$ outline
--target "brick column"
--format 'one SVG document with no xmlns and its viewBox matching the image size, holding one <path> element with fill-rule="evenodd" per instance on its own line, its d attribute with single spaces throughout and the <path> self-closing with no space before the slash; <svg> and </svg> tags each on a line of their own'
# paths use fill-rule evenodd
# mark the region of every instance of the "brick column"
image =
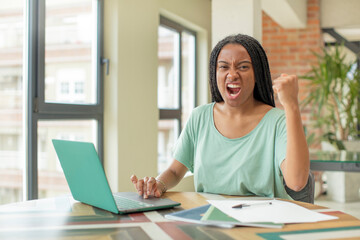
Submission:
<svg viewBox="0 0 360 240">
<path fill-rule="evenodd" d="M 311 51 L 319 52 L 323 44 L 320 23 L 320 4 L 319 0 L 308 0 L 307 5 L 307 26 L 303 29 L 285 29 L 280 26 L 274 21 L 263 11 L 263 40 L 262 44 L 269 58 L 270 69 L 272 74 L 272 79 L 276 78 L 282 73 L 295 74 L 299 76 L 303 75 L 311 69 L 311 64 L 316 64 L 316 58 Z M 305 126 L 309 126 L 311 120 L 310 117 L 310 112 L 311 106 L 307 106 L 301 111 L 303 123 Z M 299 80 L 299 101 L 303 100 L 307 93 L 306 84 L 305 80 Z M 281 108 L 282 107 L 278 101 L 276 103 L 277 107 Z"/>
</svg>

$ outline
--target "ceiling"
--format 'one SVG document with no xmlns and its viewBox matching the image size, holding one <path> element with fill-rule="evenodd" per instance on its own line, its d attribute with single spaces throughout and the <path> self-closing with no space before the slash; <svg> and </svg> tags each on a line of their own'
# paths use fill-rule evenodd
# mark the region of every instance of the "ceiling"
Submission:
<svg viewBox="0 0 360 240">
<path fill-rule="evenodd" d="M 347 47 L 360 57 L 360 16 L 359 12 L 360 6 L 360 0 L 318 0 L 320 7 L 320 24 L 325 33 L 323 35 L 325 43 L 335 43 L 336 41 L 341 42 L 346 40 L 348 45 Z M 262 0 L 262 9 L 281 26 L 285 28 L 305 28 L 307 23 L 307 0 Z"/>
</svg>

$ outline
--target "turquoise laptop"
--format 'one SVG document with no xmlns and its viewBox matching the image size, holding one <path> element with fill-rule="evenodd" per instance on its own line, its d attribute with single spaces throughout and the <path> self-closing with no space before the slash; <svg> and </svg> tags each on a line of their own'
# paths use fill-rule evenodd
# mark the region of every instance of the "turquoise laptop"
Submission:
<svg viewBox="0 0 360 240">
<path fill-rule="evenodd" d="M 53 139 L 52 141 L 59 160 L 71 192 L 74 199 L 86 204 L 112 212 L 117 214 L 121 214 L 154 210 L 179 206 L 180 203 L 164 198 L 150 197 L 146 199 L 134 192 L 121 192 L 113 194 L 108 183 L 105 173 L 93 143 L 73 141 L 59 140 Z"/>
</svg>

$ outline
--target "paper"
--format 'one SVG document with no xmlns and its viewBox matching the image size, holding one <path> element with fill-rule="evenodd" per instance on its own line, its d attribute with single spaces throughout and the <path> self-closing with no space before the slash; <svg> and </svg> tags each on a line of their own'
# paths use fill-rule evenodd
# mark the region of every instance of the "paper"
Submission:
<svg viewBox="0 0 360 240">
<path fill-rule="evenodd" d="M 276 200 L 267 201 L 261 200 L 208 200 L 208 202 L 220 210 L 237 220 L 245 223 L 256 222 L 290 223 L 297 223 L 314 222 L 330 220 L 337 219 L 337 217 L 323 214 L 312 211 L 300 206 L 293 203 L 284 201 Z M 244 208 L 232 208 L 232 206 L 240 204 L 252 204 L 262 202 L 266 203 L 271 202 L 272 204 L 259 204 Z"/>
<path fill-rule="evenodd" d="M 284 224 L 262 223 L 243 223 L 236 220 L 228 216 L 213 206 L 209 204 L 206 205 L 173 213 L 165 215 L 165 218 L 173 220 L 180 221 L 189 222 L 198 224 L 214 226 L 226 228 L 232 228 L 236 226 L 262 227 L 269 228 L 282 228 Z"/>
<path fill-rule="evenodd" d="M 270 222 L 265 222 L 247 223 L 243 223 L 235 219 L 224 213 L 217 208 L 212 205 L 208 205 L 210 206 L 208 210 L 203 215 L 201 219 L 202 221 L 213 222 L 227 222 L 233 224 L 237 226 L 249 226 L 256 227 L 275 228 L 282 228 L 284 224 L 277 224 Z"/>
<path fill-rule="evenodd" d="M 188 222 L 207 225 L 213 225 L 222 227 L 227 228 L 232 228 L 236 225 L 226 222 L 212 223 L 208 223 L 205 221 L 201 220 L 203 215 L 204 215 L 211 205 L 210 204 L 202 206 L 177 212 L 165 215 L 165 218 L 172 220 Z"/>
</svg>

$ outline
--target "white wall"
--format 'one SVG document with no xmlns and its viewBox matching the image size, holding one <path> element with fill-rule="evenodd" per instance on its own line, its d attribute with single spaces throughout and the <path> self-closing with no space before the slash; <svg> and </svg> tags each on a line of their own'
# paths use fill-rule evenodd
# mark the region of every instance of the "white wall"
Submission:
<svg viewBox="0 0 360 240">
<path fill-rule="evenodd" d="M 277 23 L 284 28 L 305 28 L 307 23 L 307 0 L 262 0 L 262 6 L 263 10 Z"/>
<path fill-rule="evenodd" d="M 113 191 L 132 191 L 133 187 L 129 179 L 131 174 L 136 173 L 138 177 L 151 176 L 156 176 L 157 168 L 157 124 L 158 120 L 157 97 L 157 32 L 160 14 L 177 21 L 194 30 L 198 31 L 198 62 L 203 62 L 198 65 L 199 91 L 199 104 L 206 103 L 208 99 L 207 74 L 207 63 L 211 24 L 211 2 L 207 0 L 184 0 L 180 1 L 170 0 L 106 0 L 104 4 L 104 57 L 110 58 L 110 75 L 104 77 L 105 91 L 105 114 L 104 145 L 105 169 Z"/>
<path fill-rule="evenodd" d="M 260 43 L 262 40 L 262 17 L 261 0 L 212 0 L 212 46 L 216 45 L 218 41 L 229 35 L 241 33 L 241 34 L 245 34 L 255 37 Z"/>
<path fill-rule="evenodd" d="M 328 28 L 328 27 L 333 28 L 331 27 L 339 28 L 337 27 L 346 28 L 360 28 L 360 16 L 359 18 L 360 0 L 345 0 L 341 1 L 335 0 L 321 0 L 320 5 L 321 27 Z"/>
</svg>

